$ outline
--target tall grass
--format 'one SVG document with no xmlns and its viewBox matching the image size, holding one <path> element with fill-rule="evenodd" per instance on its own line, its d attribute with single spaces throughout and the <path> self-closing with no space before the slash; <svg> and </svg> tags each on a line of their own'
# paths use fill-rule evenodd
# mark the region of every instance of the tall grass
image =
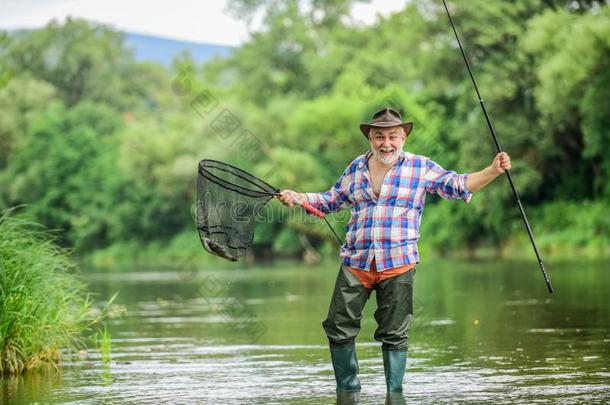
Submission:
<svg viewBox="0 0 610 405">
<path fill-rule="evenodd" d="M 84 344 L 82 335 L 94 321 L 89 311 L 91 302 L 84 285 L 73 273 L 75 266 L 67 252 L 54 244 L 53 238 L 38 225 L 12 215 L 9 211 L 0 212 L 0 374 L 12 374 L 46 365 L 56 366 L 60 361 L 60 351 L 64 349 L 76 349 Z"/>
<path fill-rule="evenodd" d="M 104 328 L 98 331 L 94 336 L 95 345 L 98 349 L 104 364 L 109 364 L 111 361 L 111 349 L 112 351 L 111 338 L 110 334 L 105 325 Z"/>
</svg>

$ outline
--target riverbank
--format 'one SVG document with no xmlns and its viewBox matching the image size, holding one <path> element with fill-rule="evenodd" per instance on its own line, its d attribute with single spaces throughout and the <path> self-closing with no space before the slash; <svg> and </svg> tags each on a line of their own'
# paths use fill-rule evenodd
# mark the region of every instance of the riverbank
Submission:
<svg viewBox="0 0 610 405">
<path fill-rule="evenodd" d="M 187 230 L 166 242 L 155 241 L 145 244 L 133 241 L 116 243 L 107 248 L 97 250 L 77 258 L 85 266 L 106 268 L 166 266 L 174 268 L 178 266 L 233 266 L 230 262 L 216 257 L 204 251 L 195 230 Z M 593 260 L 610 258 L 610 239 L 605 235 L 592 236 L 587 239 L 574 230 L 566 230 L 535 234 L 536 240 L 541 254 L 545 260 L 560 260 L 578 258 Z M 529 260 L 535 260 L 535 254 L 525 229 L 512 235 L 499 247 L 486 244 L 481 244 L 472 249 L 466 247 L 445 252 L 423 241 L 419 243 L 420 255 L 423 259 L 437 257 L 480 260 L 495 258 L 507 258 Z M 337 258 L 338 248 L 334 245 L 328 245 L 321 248 L 320 260 Z M 301 255 L 278 255 L 277 258 L 301 260 Z M 240 260 L 252 264 L 253 257 Z"/>
</svg>

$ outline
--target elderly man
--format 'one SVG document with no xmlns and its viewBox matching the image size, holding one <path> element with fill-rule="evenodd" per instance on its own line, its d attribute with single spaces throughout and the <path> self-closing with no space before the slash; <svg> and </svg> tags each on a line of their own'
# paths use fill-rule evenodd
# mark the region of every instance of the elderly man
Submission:
<svg viewBox="0 0 610 405">
<path fill-rule="evenodd" d="M 338 392 L 360 390 L 355 343 L 355 339 L 359 332 L 362 311 L 373 289 L 376 293 L 377 308 L 374 315 L 378 325 L 373 338 L 381 342 L 387 392 L 401 392 L 407 357 L 408 332 L 412 318 L 412 291 L 416 266 L 419 262 L 417 243 L 419 236 L 419 227 L 427 193 L 435 193 L 446 199 L 461 199 L 468 203 L 473 194 L 511 167 L 509 156 L 503 152 L 496 155 L 489 167 L 475 173 L 461 174 L 446 170 L 429 158 L 402 151 L 413 126 L 412 122 L 403 122 L 399 113 L 392 108 L 386 108 L 374 114 L 371 123 L 360 124 L 360 128 L 370 145 L 370 150 L 352 161 L 334 186 L 328 192 L 314 193 L 297 193 L 291 190 L 282 190 L 280 199 L 285 205 L 294 206 L 297 201 L 307 201 L 316 208 L 327 213 L 351 206 L 351 219 L 346 228 L 346 239 L 341 249 L 342 266 L 337 277 L 327 317 L 322 324 L 328 338 Z"/>
</svg>

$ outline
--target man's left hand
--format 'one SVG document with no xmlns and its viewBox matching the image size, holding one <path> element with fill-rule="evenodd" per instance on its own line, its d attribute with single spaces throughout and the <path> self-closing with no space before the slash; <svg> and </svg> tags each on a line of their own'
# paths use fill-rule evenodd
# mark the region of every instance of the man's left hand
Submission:
<svg viewBox="0 0 610 405">
<path fill-rule="evenodd" d="M 491 165 L 494 170 L 498 173 L 501 174 L 505 172 L 506 170 L 510 170 L 512 166 L 511 165 L 510 159 L 509 155 L 505 152 L 499 152 L 495 157 Z"/>
</svg>

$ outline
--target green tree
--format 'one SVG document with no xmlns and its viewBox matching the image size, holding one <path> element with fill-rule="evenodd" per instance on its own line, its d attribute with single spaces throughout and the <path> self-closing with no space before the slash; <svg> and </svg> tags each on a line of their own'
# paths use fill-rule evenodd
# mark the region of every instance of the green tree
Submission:
<svg viewBox="0 0 610 405">
<path fill-rule="evenodd" d="M 545 171 L 550 174 L 546 179 L 560 182 L 553 192 L 558 197 L 580 198 L 610 196 L 610 97 L 610 9 L 603 7 L 598 10 L 576 15 L 565 10 L 549 11 L 529 21 L 527 34 L 523 39 L 523 47 L 530 55 L 534 63 L 536 105 L 541 113 L 541 123 L 548 133 L 553 134 L 553 147 L 547 150 L 547 155 Z"/>
<path fill-rule="evenodd" d="M 159 70 L 148 65 L 135 63 L 132 52 L 123 45 L 123 34 L 103 25 L 97 25 L 81 19 L 68 18 L 63 26 L 54 20 L 43 29 L 37 30 L 16 32 L 12 34 L 4 52 L 5 63 L 10 71 L 18 73 L 28 72 L 38 79 L 51 83 L 57 90 L 64 103 L 69 107 L 83 100 L 107 103 L 119 110 L 129 110 L 144 99 L 149 101 L 158 85 Z"/>
<path fill-rule="evenodd" d="M 18 144 L 23 138 L 29 127 L 33 119 L 39 114 L 46 109 L 47 104 L 55 97 L 55 90 L 52 86 L 45 82 L 24 75 L 15 77 L 8 81 L 4 87 L 0 87 L 0 171 L 7 166 L 9 157 Z"/>
<path fill-rule="evenodd" d="M 108 223 L 106 215 L 112 210 L 112 198 L 106 189 L 108 175 L 113 167 L 111 134 L 121 125 L 115 113 L 107 107 L 93 104 L 82 104 L 72 109 L 66 109 L 62 104 L 52 103 L 44 114 L 33 123 L 22 144 L 11 156 L 11 164 L 2 174 L 0 179 L 2 193 L 8 205 L 28 204 L 30 212 L 41 222 L 52 228 L 66 230 L 66 241 L 77 247 L 89 247 L 105 240 Z"/>
</svg>

